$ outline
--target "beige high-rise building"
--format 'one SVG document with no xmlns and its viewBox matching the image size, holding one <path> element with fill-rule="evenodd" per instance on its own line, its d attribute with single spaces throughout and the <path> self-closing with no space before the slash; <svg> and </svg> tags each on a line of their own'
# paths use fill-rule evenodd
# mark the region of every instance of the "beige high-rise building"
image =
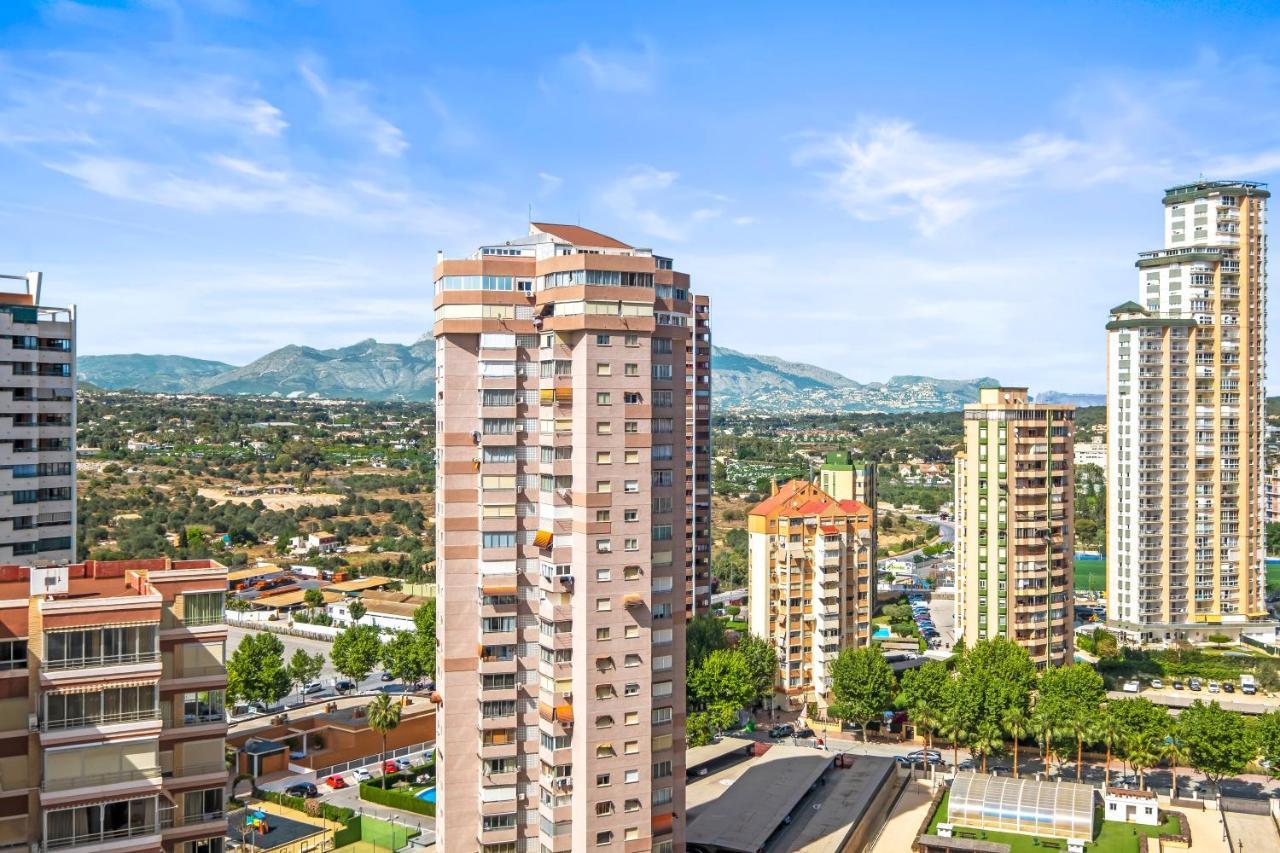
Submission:
<svg viewBox="0 0 1280 853">
<path fill-rule="evenodd" d="M 528 236 L 480 248 L 471 258 L 437 263 L 434 332 L 437 349 L 437 525 L 439 756 L 442 765 L 437 824 L 443 851 L 670 851 L 684 849 L 685 610 L 690 578 L 685 560 L 698 549 L 685 530 L 707 460 L 688 457 L 707 450 L 696 388 L 707 383 L 685 381 L 689 364 L 709 370 L 709 353 L 689 351 L 691 333 L 709 321 L 708 306 L 692 299 L 687 275 L 673 270 L 672 260 L 578 226 L 532 223 Z"/>
<path fill-rule="evenodd" d="M 75 321 L 74 308 L 53 308 L 41 304 L 41 272 L 22 275 L 0 275 L 0 281 L 22 283 L 15 288 L 0 288 L 0 344 L 8 364 L 0 394 L 0 493 L 0 561 L 29 565 L 65 564 L 75 559 L 75 456 L 76 418 Z"/>
<path fill-rule="evenodd" d="M 862 647 L 870 642 L 876 560 L 873 507 L 852 498 L 839 500 L 806 480 L 794 480 L 774 489 L 774 493 L 751 510 L 748 517 L 749 553 L 749 633 L 768 639 L 779 655 L 780 667 L 774 694 L 775 707 L 798 709 L 814 702 L 823 710 L 833 701 L 830 667 L 842 649 Z"/>
<path fill-rule="evenodd" d="M 954 485 L 956 578 L 955 631 L 968 645 L 1000 635 L 1025 647 L 1038 668 L 1069 663 L 1074 651 L 1073 624 L 1074 406 L 1031 403 L 1025 388 L 983 388 L 978 402 L 964 408 L 964 450 L 956 455 Z"/>
<path fill-rule="evenodd" d="M 1138 255 L 1139 297 L 1112 310 L 1108 325 L 1108 621 L 1129 641 L 1159 643 L 1270 628 L 1264 599 L 1263 474 L 1266 290 L 1265 244 L 1266 185 L 1245 181 L 1203 181 L 1166 190 L 1164 198 L 1164 248 Z"/>
</svg>

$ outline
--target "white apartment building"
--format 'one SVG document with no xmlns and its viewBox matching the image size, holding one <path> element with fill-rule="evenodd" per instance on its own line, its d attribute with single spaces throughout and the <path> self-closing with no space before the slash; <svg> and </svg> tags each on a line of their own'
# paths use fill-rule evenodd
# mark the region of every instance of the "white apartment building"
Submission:
<svg viewBox="0 0 1280 853">
<path fill-rule="evenodd" d="M 1108 330 L 1108 616 L 1114 627 L 1130 642 L 1160 642 L 1261 629 L 1267 617 L 1262 526 L 1266 291 L 1265 286 L 1265 185 L 1245 181 L 1203 181 L 1166 190 L 1164 201 L 1164 249 L 1139 254 L 1139 297 L 1112 310 Z"/>
</svg>

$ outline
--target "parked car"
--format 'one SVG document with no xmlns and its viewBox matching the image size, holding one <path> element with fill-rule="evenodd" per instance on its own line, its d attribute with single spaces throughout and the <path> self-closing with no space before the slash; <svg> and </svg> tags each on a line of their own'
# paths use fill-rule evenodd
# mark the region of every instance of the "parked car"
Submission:
<svg viewBox="0 0 1280 853">
<path fill-rule="evenodd" d="M 1220 685 L 1218 681 L 1210 680 L 1207 687 L 1209 693 L 1218 693 L 1220 690 Z"/>
<path fill-rule="evenodd" d="M 930 762 L 936 762 L 941 761 L 942 756 L 940 751 L 931 749 L 925 750 L 914 750 L 908 754 L 907 757 L 913 759 L 919 760 L 927 757 Z"/>
<path fill-rule="evenodd" d="M 357 783 L 370 781 L 372 778 L 372 774 L 367 770 L 363 768 L 358 768 L 352 771 L 352 777 Z"/>
<path fill-rule="evenodd" d="M 798 738 L 812 738 L 816 736 L 813 729 L 806 727 L 801 727 L 796 730 L 794 736 Z"/>
<path fill-rule="evenodd" d="M 1222 683 L 1222 690 L 1227 693 L 1235 693 L 1235 687 L 1232 682 L 1227 681 Z"/>
<path fill-rule="evenodd" d="M 400 772 L 401 768 L 397 761 L 393 759 L 388 759 L 384 762 L 383 769 L 384 774 L 388 775 Z"/>
<path fill-rule="evenodd" d="M 335 774 L 326 778 L 324 781 L 331 789 L 336 790 L 342 789 L 348 787 L 347 783 L 341 775 Z"/>
<path fill-rule="evenodd" d="M 1150 683 L 1150 686 L 1154 689 L 1161 689 L 1165 686 L 1161 678 L 1153 678 Z"/>
<path fill-rule="evenodd" d="M 413 766 L 413 762 L 407 757 L 401 757 L 394 760 L 396 764 L 401 770 L 407 770 Z"/>
<path fill-rule="evenodd" d="M 1202 683 L 1199 678 L 1192 677 L 1188 682 L 1188 686 L 1191 691 L 1197 692 L 1201 690 Z"/>
<path fill-rule="evenodd" d="M 380 680 L 384 682 L 388 682 L 394 680 L 394 676 L 390 673 L 385 671 L 380 674 Z"/>
<path fill-rule="evenodd" d="M 1140 683 L 1136 680 L 1128 680 L 1123 685 L 1123 691 L 1129 693 L 1138 693 L 1140 689 Z"/>
<path fill-rule="evenodd" d="M 778 739 L 793 736 L 796 729 L 790 724 L 781 724 L 769 729 L 769 735 L 771 738 Z"/>
<path fill-rule="evenodd" d="M 293 797 L 312 798 L 319 796 L 318 789 L 314 783 L 306 782 L 302 782 L 293 784 L 285 789 L 286 794 Z"/>
<path fill-rule="evenodd" d="M 302 691 L 304 695 L 311 695 L 319 693 L 325 689 L 323 684 L 318 681 L 313 681 L 305 684 Z"/>
</svg>

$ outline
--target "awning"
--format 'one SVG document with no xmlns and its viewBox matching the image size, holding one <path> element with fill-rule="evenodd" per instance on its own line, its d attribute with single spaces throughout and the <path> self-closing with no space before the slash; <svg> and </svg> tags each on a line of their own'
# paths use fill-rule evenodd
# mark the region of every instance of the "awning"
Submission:
<svg viewBox="0 0 1280 853">
<path fill-rule="evenodd" d="M 142 687 L 154 687 L 158 685 L 159 675 L 156 678 L 148 681 L 111 682 L 99 681 L 87 684 L 51 687 L 43 692 L 47 694 L 65 694 L 96 693 L 111 689 Z"/>
<path fill-rule="evenodd" d="M 545 548 L 551 545 L 554 536 L 551 532 L 543 530 L 537 530 L 533 539 L 533 545 L 539 548 Z"/>
</svg>

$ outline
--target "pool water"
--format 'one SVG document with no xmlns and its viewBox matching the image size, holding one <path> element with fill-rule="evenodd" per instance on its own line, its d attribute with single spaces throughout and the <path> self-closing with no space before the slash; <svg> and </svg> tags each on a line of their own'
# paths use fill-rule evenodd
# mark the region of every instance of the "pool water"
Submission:
<svg viewBox="0 0 1280 853">
<path fill-rule="evenodd" d="M 883 639 L 888 638 L 892 635 L 889 629 L 883 626 L 879 626 L 873 634 L 872 639 Z"/>
<path fill-rule="evenodd" d="M 417 798 L 426 802 L 435 803 L 436 801 L 436 791 L 435 787 L 431 787 L 419 792 L 416 796 Z"/>
</svg>

